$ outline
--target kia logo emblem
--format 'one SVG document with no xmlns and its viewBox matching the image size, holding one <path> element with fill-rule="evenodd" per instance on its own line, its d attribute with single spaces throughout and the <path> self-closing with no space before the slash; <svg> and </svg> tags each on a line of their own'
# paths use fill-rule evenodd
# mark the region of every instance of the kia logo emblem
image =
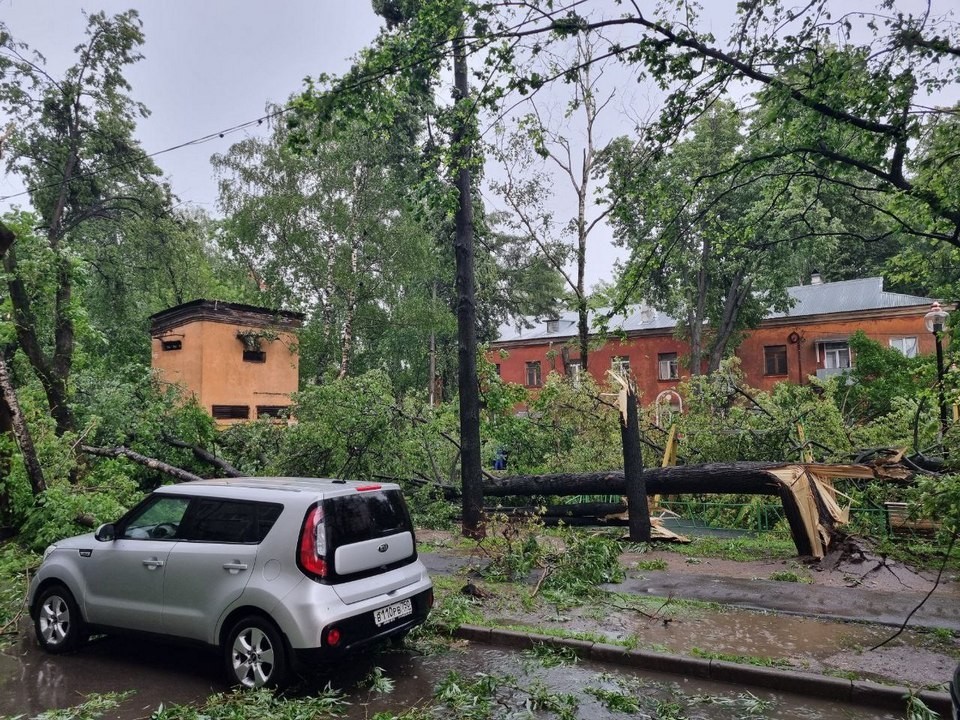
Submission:
<svg viewBox="0 0 960 720">
<path fill-rule="evenodd" d="M 382 544 L 377 548 L 379 553 L 385 553 L 388 549 L 389 547 L 387 543 L 383 543 L 385 544 Z"/>
</svg>

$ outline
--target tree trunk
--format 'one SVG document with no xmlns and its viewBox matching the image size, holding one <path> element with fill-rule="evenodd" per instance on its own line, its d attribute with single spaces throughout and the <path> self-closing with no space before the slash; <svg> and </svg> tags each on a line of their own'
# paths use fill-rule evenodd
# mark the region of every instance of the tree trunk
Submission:
<svg viewBox="0 0 960 720">
<path fill-rule="evenodd" d="M 0 259 L 2 259 L 17 237 L 2 221 L 0 221 Z"/>
<path fill-rule="evenodd" d="M 829 486 L 822 485 L 823 480 L 838 477 L 875 477 L 875 471 L 867 466 L 825 466 L 763 463 L 716 463 L 704 465 L 671 466 L 651 469 L 644 473 L 647 494 L 744 494 L 779 496 L 799 554 L 821 557 L 829 544 L 836 525 L 844 522 L 842 509 L 836 503 Z M 488 478 L 483 492 L 489 496 L 627 494 L 628 488 L 623 472 L 618 471 L 604 473 L 560 474 L 540 476 L 517 476 L 510 478 Z"/>
<path fill-rule="evenodd" d="M 167 436 L 163 437 L 164 442 L 175 447 L 190 450 L 196 458 L 217 468 L 223 472 L 227 477 L 243 477 L 244 473 L 241 472 L 229 463 L 206 449 L 197 445 L 190 444 L 177 438 Z"/>
<path fill-rule="evenodd" d="M 341 356 L 338 379 L 344 379 L 348 373 L 349 362 L 352 351 L 353 341 L 353 322 L 356 311 L 357 297 L 356 289 L 358 262 L 359 242 L 355 239 L 351 245 L 350 265 L 351 269 L 351 283 L 347 294 L 346 315 L 341 337 Z"/>
<path fill-rule="evenodd" d="M 63 320 L 57 311 L 54 357 L 50 359 L 43 349 L 37 334 L 37 322 L 33 312 L 28 291 L 18 274 L 15 247 L 10 246 L 4 261 L 5 268 L 10 275 L 8 282 L 18 343 L 31 364 L 45 392 L 50 412 L 56 423 L 56 431 L 59 437 L 74 428 L 73 416 L 68 404 L 66 383 L 70 368 L 73 344 L 72 323 Z M 64 294 L 63 288 L 58 286 L 57 307 L 66 312 L 66 304 L 69 300 L 69 290 Z M 62 281 L 58 269 L 58 283 Z"/>
<path fill-rule="evenodd" d="M 474 258 L 473 248 L 474 236 L 470 163 L 472 158 L 472 124 L 466 114 L 474 110 L 469 109 L 467 63 L 462 26 L 454 40 L 454 75 L 459 116 L 453 138 L 458 200 L 455 243 L 458 334 L 458 381 L 461 446 L 461 479 L 463 491 L 462 512 L 462 531 L 464 536 L 478 539 L 486 536 L 483 521 L 483 493 L 480 452 L 479 387 L 476 362 L 476 323 Z"/>
<path fill-rule="evenodd" d="M 578 341 L 580 356 L 580 362 L 581 372 L 587 372 L 588 362 L 590 333 L 589 326 L 589 313 L 586 296 L 581 292 L 578 296 L 577 302 L 578 318 Z"/>
<path fill-rule="evenodd" d="M 629 517 L 629 537 L 632 542 L 646 542 L 650 540 L 651 527 L 647 494 L 643 469 L 643 463 L 640 444 L 637 399 L 632 383 L 629 383 L 626 395 L 626 417 L 620 414 L 620 425 L 624 466 L 624 475 Z"/>
<path fill-rule="evenodd" d="M 144 466 L 168 475 L 182 482 L 202 480 L 202 477 L 154 458 L 143 455 L 123 446 L 109 447 L 98 447 L 81 445 L 80 450 L 85 453 L 102 457 L 123 457 Z"/>
<path fill-rule="evenodd" d="M 34 497 L 38 496 L 47 489 L 41 466 L 38 459 L 29 429 L 20 407 L 4 356 L 0 352 L 0 391 L 5 409 L 8 411 L 13 433 L 19 447 L 30 482 Z"/>
<path fill-rule="evenodd" d="M 710 352 L 709 363 L 709 372 L 714 372 L 719 369 L 721 362 L 725 356 L 730 339 L 735 329 L 740 310 L 749 294 L 751 289 L 752 283 L 749 279 L 745 280 L 745 270 L 741 268 L 736 274 L 729 288 L 725 301 L 722 318 L 716 332 Z"/>
<path fill-rule="evenodd" d="M 778 481 L 765 470 L 782 464 L 751 462 L 737 462 L 676 466 L 647 469 L 644 473 L 647 494 L 719 493 L 779 495 Z M 626 493 L 626 483 L 623 470 L 592 473 L 560 473 L 545 475 L 526 475 L 507 477 L 486 477 L 483 484 L 484 496 L 503 497 L 517 495 L 605 495 Z"/>
<path fill-rule="evenodd" d="M 689 368 L 691 375 L 698 376 L 702 374 L 703 339 L 703 331 L 709 287 L 709 276 L 708 267 L 712 246 L 709 238 L 704 238 L 700 266 L 697 272 L 697 297 L 694 311 L 689 316 L 690 349 Z"/>
<path fill-rule="evenodd" d="M 45 479 L 36 452 L 28 426 L 21 410 L 9 370 L 5 355 L 0 351 L 0 407 L 0 412 L 9 423 L 9 427 L 19 447 L 35 498 L 46 489 Z M 0 259 L 4 259 L 16 239 L 16 234 L 0 221 Z"/>
</svg>

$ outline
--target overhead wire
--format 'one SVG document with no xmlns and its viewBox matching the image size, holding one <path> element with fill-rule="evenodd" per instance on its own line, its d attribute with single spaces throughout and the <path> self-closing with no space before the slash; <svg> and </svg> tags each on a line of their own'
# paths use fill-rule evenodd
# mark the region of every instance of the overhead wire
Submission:
<svg viewBox="0 0 960 720">
<path fill-rule="evenodd" d="M 138 164 L 153 158 L 188 147 L 199 145 L 228 136 L 291 112 L 295 107 L 288 105 L 264 115 L 160 150 L 148 153 L 144 152 L 136 157 L 76 174 L 65 182 L 70 183 L 98 175 L 116 169 Z M 356 81 L 331 88 L 330 93 L 339 93 L 359 89 L 371 84 L 378 83 L 385 78 L 400 72 L 443 58 L 443 53 L 438 51 L 449 43 L 449 39 L 433 41 L 428 48 L 429 55 L 406 63 L 402 63 L 360 76 Z M 486 47 L 501 38 L 513 36 L 532 19 L 529 16 L 517 24 L 485 38 L 474 37 L 469 39 L 481 41 L 468 44 L 473 52 Z M 42 190 L 63 185 L 63 180 L 25 188 L 25 190 L 0 197 L 0 202 L 4 202 Z M 574 7 L 584 0 L 574 0 L 573 4 L 565 7 Z"/>
</svg>

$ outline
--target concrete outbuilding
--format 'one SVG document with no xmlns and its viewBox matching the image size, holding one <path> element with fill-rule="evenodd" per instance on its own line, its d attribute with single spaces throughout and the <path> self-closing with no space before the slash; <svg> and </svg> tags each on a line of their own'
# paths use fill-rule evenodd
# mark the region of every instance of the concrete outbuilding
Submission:
<svg viewBox="0 0 960 720">
<path fill-rule="evenodd" d="M 291 404 L 291 394 L 297 391 L 299 363 L 296 331 L 302 324 L 303 314 L 221 301 L 199 299 L 151 315 L 152 367 L 159 372 L 161 380 L 178 386 L 185 397 L 193 396 L 219 423 L 228 424 L 264 416 L 275 417 Z"/>
</svg>

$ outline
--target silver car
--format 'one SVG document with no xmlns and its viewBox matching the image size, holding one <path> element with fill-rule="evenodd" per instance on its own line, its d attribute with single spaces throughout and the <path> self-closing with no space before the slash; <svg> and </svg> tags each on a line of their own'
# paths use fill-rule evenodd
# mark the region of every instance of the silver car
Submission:
<svg viewBox="0 0 960 720">
<path fill-rule="evenodd" d="M 101 526 L 96 532 L 60 541 L 49 547 L 29 587 L 28 604 L 39 644 L 52 654 L 74 650 L 92 633 L 135 631 L 195 641 L 219 648 L 230 683 L 250 687 L 282 685 L 292 672 L 388 638 L 398 640 L 426 618 L 433 602 L 432 584 L 417 554 L 413 526 L 398 485 L 301 478 L 239 478 L 193 482 L 160 487 L 117 522 Z"/>
</svg>

